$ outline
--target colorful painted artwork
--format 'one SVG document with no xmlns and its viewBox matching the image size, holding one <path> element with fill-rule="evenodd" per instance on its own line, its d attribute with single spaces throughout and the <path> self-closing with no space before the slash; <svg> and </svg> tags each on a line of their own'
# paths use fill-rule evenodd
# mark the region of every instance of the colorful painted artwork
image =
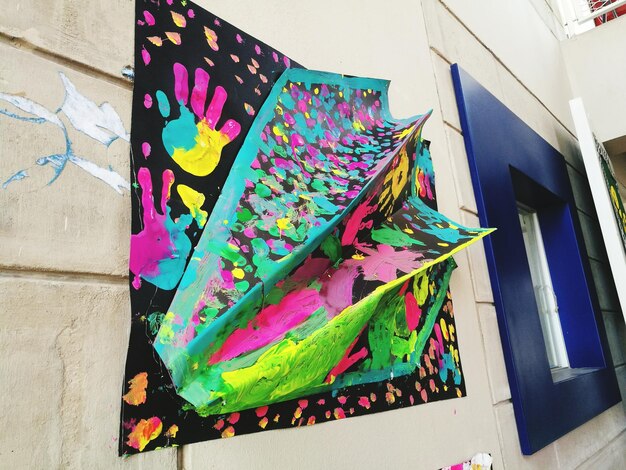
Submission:
<svg viewBox="0 0 626 470">
<path fill-rule="evenodd" d="M 609 155 L 603 145 L 594 136 L 597 152 L 600 157 L 600 164 L 611 202 L 612 207 L 616 220 L 618 228 L 625 252 L 626 252 L 626 210 L 620 194 L 618 184 Z"/>
<path fill-rule="evenodd" d="M 136 64 L 132 130 L 133 219 L 130 260 L 132 323 L 120 428 L 120 454 L 130 454 L 157 448 L 266 430 L 307 425 L 465 395 L 449 282 L 454 265 L 451 255 L 490 231 L 463 227 L 437 212 L 434 175 L 428 145 L 420 135 L 429 113 L 404 120 L 393 119 L 388 112 L 387 82 L 305 70 L 287 57 L 190 2 L 137 1 Z"/>
<path fill-rule="evenodd" d="M 469 460 L 453 465 L 444 467 L 439 470 L 491 470 L 493 462 L 493 459 L 490 454 L 484 453 L 478 453 Z"/>
</svg>

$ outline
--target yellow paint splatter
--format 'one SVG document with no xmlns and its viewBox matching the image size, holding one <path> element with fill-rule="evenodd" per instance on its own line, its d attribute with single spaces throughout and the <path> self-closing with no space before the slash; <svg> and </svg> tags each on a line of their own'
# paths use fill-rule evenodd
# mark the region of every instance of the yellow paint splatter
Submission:
<svg viewBox="0 0 626 470">
<path fill-rule="evenodd" d="M 209 45 L 214 51 L 218 51 L 219 47 L 217 43 L 217 38 L 218 40 L 217 34 L 211 29 L 205 26 L 204 28 L 205 36 Z"/>
<path fill-rule="evenodd" d="M 238 279 L 243 279 L 245 275 L 245 272 L 240 268 L 234 268 L 232 272 L 233 276 Z"/>
<path fill-rule="evenodd" d="M 168 39 L 176 45 L 180 45 L 182 42 L 182 40 L 180 34 L 175 32 L 165 32 L 166 35 Z"/>
<path fill-rule="evenodd" d="M 158 47 L 162 46 L 162 39 L 158 36 L 150 36 L 152 37 L 147 37 L 147 38 L 150 42 Z"/>
<path fill-rule="evenodd" d="M 162 430 L 162 421 L 157 417 L 153 417 L 148 419 L 141 419 L 128 436 L 127 445 L 136 449 L 143 451 L 147 444 L 158 437 Z"/>
<path fill-rule="evenodd" d="M 173 322 L 175 318 L 175 314 L 172 312 L 167 312 L 163 319 L 159 333 L 158 337 L 160 342 L 163 344 L 170 344 L 174 337 L 174 331 L 172 327 Z"/>
<path fill-rule="evenodd" d="M 293 227 L 293 226 L 290 221 L 289 218 L 280 218 L 276 220 L 276 223 L 278 227 L 281 231 L 287 230 Z"/>
<path fill-rule="evenodd" d="M 444 319 L 442 317 L 440 320 L 440 327 L 444 338 L 447 342 L 449 339 L 449 337 L 447 325 Z"/>
<path fill-rule="evenodd" d="M 179 27 L 183 27 L 183 29 L 186 25 L 186 18 L 182 15 L 173 11 L 171 11 L 171 15 L 175 25 Z"/>
<path fill-rule="evenodd" d="M 198 134 L 195 139 L 196 143 L 194 147 L 189 150 L 182 148 L 176 148 L 171 156 L 177 164 L 184 170 L 196 176 L 205 176 L 213 172 L 219 163 L 222 151 L 225 146 L 231 142 L 230 138 L 226 134 L 211 128 L 205 119 L 203 119 L 197 123 Z"/>
<path fill-rule="evenodd" d="M 174 424 L 166 431 L 165 436 L 172 438 L 175 438 L 177 433 L 179 429 L 177 425 L 175 424 Z"/>
<path fill-rule="evenodd" d="M 269 421 L 267 417 L 263 417 L 259 422 L 258 425 L 263 429 L 265 429 Z"/>
<path fill-rule="evenodd" d="M 401 140 L 412 132 L 414 128 L 414 126 L 413 126 L 406 129 L 405 129 L 397 135 L 396 136 L 397 138 Z"/>
<path fill-rule="evenodd" d="M 235 431 L 233 426 L 229 426 L 221 433 L 221 437 L 224 438 L 229 438 L 234 436 L 235 435 Z"/>
<path fill-rule="evenodd" d="M 208 212 L 201 209 L 205 201 L 205 195 L 184 184 L 178 184 L 177 190 L 185 206 L 189 208 L 191 216 L 195 219 L 200 228 L 204 227 L 208 216 Z"/>
<path fill-rule="evenodd" d="M 122 397 L 125 402 L 130 405 L 137 406 L 146 402 L 147 395 L 146 394 L 146 390 L 148 383 L 148 376 L 147 372 L 141 372 L 128 381 L 130 388 L 128 392 Z"/>
</svg>

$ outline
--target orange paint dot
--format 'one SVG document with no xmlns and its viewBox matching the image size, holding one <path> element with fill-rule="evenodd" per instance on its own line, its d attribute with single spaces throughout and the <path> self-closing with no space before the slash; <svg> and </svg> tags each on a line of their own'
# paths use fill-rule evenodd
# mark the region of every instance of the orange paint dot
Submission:
<svg viewBox="0 0 626 470">
<path fill-rule="evenodd" d="M 133 377 L 133 378 L 127 382 L 130 386 L 129 391 L 122 397 L 125 402 L 130 405 L 137 406 L 146 402 L 147 397 L 146 393 L 146 389 L 148 384 L 148 376 L 147 372 L 141 372 Z"/>
<path fill-rule="evenodd" d="M 176 424 L 172 424 L 168 429 L 165 434 L 165 436 L 172 438 L 175 438 L 177 433 L 179 429 L 177 425 Z"/>
<path fill-rule="evenodd" d="M 182 40 L 180 34 L 175 32 L 165 32 L 166 35 L 168 39 L 176 45 L 180 45 L 182 42 Z"/>
<path fill-rule="evenodd" d="M 269 421 L 267 417 L 263 417 L 259 422 L 258 425 L 263 429 L 265 429 Z"/>
<path fill-rule="evenodd" d="M 182 15 L 172 11 L 170 11 L 174 23 L 175 23 L 176 26 L 181 27 L 185 27 L 186 25 L 186 18 Z"/>
</svg>

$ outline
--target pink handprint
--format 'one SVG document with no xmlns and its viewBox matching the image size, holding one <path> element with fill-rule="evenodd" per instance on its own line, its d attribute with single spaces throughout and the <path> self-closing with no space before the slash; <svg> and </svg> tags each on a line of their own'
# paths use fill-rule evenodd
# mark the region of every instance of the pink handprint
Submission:
<svg viewBox="0 0 626 470">
<path fill-rule="evenodd" d="M 131 245 L 129 266 L 131 271 L 135 276 L 132 284 L 135 289 L 139 289 L 142 278 L 162 289 L 171 290 L 177 285 L 184 271 L 187 258 L 191 249 L 191 243 L 185 232 L 192 220 L 192 216 L 188 214 L 181 215 L 175 223 L 171 218 L 170 213 L 171 209 L 167 206 L 170 196 L 171 187 L 174 181 L 174 173 L 168 169 L 163 172 L 162 178 L 163 182 L 161 200 L 161 215 L 156 211 L 152 191 L 152 183 L 150 171 L 146 168 L 140 168 L 137 177 L 142 190 L 143 221 L 144 227 L 140 233 L 131 235 Z"/>
<path fill-rule="evenodd" d="M 220 129 L 216 129 L 217 125 L 221 118 L 223 108 L 228 96 L 226 91 L 222 86 L 217 86 L 210 103 L 205 111 L 207 92 L 210 77 L 206 71 L 200 68 L 195 69 L 194 87 L 189 98 L 189 80 L 187 68 L 178 62 L 173 65 L 175 98 L 180 108 L 180 116 L 176 119 L 167 122 L 163 130 L 162 139 L 166 150 L 176 163 L 187 172 L 197 176 L 205 176 L 213 172 L 220 160 L 223 148 L 231 142 L 239 135 L 241 128 L 240 124 L 229 118 Z M 170 115 L 170 103 L 164 92 L 159 90 L 156 95 L 160 112 L 163 117 L 167 119 Z"/>
</svg>

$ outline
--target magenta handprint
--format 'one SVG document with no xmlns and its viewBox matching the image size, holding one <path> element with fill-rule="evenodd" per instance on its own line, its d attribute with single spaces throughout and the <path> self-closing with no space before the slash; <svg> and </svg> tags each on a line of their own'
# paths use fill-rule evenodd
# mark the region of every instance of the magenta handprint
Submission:
<svg viewBox="0 0 626 470">
<path fill-rule="evenodd" d="M 189 80 L 187 68 L 179 63 L 175 63 L 173 67 L 175 86 L 175 96 L 180 108 L 180 116 L 176 119 L 168 121 L 163 129 L 162 138 L 166 150 L 173 159 L 182 169 L 196 176 L 205 176 L 213 172 L 219 163 L 223 148 L 231 142 L 239 135 L 241 128 L 240 124 L 229 118 L 220 129 L 216 129 L 217 125 L 221 118 L 222 110 L 228 96 L 224 88 L 220 86 L 216 87 L 210 103 L 206 109 L 207 91 L 210 77 L 206 71 L 200 68 L 195 69 L 194 86 L 189 97 Z M 167 119 L 170 115 L 170 103 L 164 92 L 160 90 L 156 92 L 160 114 Z"/>
<path fill-rule="evenodd" d="M 140 168 L 137 176 L 142 192 L 143 220 L 144 227 L 140 233 L 131 235 L 131 245 L 129 266 L 131 271 L 135 276 L 132 284 L 135 289 L 139 289 L 142 278 L 162 289 L 169 290 L 175 288 L 183 273 L 188 255 L 191 249 L 191 243 L 185 232 L 192 220 L 192 216 L 188 214 L 181 215 L 177 221 L 173 221 L 170 216 L 171 209 L 167 206 L 170 196 L 171 187 L 174 181 L 174 173 L 169 169 L 164 171 L 162 177 L 161 214 L 156 211 L 152 190 L 152 183 L 150 171 L 146 168 Z"/>
</svg>

